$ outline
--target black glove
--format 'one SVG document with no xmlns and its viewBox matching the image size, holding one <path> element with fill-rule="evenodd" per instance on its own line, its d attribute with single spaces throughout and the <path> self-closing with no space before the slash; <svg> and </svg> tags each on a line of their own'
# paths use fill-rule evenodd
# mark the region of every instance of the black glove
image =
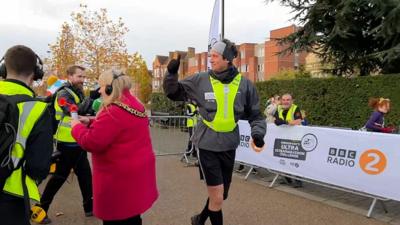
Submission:
<svg viewBox="0 0 400 225">
<path fill-rule="evenodd" d="M 179 53 L 177 59 L 173 59 L 168 63 L 167 67 L 169 74 L 177 74 L 178 70 L 179 70 L 180 60 L 181 57 Z"/>
<path fill-rule="evenodd" d="M 101 97 L 101 93 L 100 95 L 99 90 L 101 88 L 96 88 L 98 89 L 92 90 L 90 92 L 90 96 L 89 94 L 90 98 L 90 99 L 94 100 Z"/>
<path fill-rule="evenodd" d="M 256 147 L 260 148 L 264 146 L 265 143 L 262 136 L 260 135 L 255 135 L 251 138 L 253 138 L 253 141 Z"/>
<path fill-rule="evenodd" d="M 92 116 L 96 114 L 95 113 L 93 109 L 92 110 L 92 105 L 94 100 L 89 97 L 86 97 L 79 105 L 78 111 L 78 115 L 86 116 L 88 115 Z"/>
</svg>

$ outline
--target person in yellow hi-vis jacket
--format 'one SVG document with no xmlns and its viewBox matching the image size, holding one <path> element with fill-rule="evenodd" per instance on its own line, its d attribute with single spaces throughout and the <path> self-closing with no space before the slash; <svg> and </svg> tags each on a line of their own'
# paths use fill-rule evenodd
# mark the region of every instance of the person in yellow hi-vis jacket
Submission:
<svg viewBox="0 0 400 225">
<path fill-rule="evenodd" d="M 5 179 L 4 184 L 2 181 L 0 196 L 0 220 L 2 225 L 29 225 L 30 204 L 30 200 L 36 201 L 40 201 L 40 197 L 37 183 L 46 177 L 49 170 L 51 155 L 53 151 L 51 121 L 50 113 L 45 103 L 35 99 L 35 95 L 33 90 L 28 86 L 32 85 L 34 80 L 38 80 L 43 77 L 42 64 L 40 59 L 30 48 L 20 45 L 9 48 L 0 63 L 0 75 L 7 78 L 0 82 L 0 129 L 2 142 L 0 142 L 1 149 L 7 151 L 5 155 L 1 154 L 2 159 L 0 171 L 2 175 L 1 180 Z M 6 145 L 3 138 L 11 137 L 15 138 L 15 142 L 11 142 L 6 149 L 2 148 Z M 6 104 L 9 104 L 10 111 L 4 111 Z M 4 176 L 11 167 L 10 174 Z M 5 125 L 7 129 L 3 130 Z"/>
<path fill-rule="evenodd" d="M 197 157 L 197 153 L 192 143 L 191 138 L 193 134 L 194 127 L 197 125 L 198 115 L 197 106 L 191 102 L 189 102 L 185 104 L 186 112 L 185 114 L 191 118 L 187 118 L 186 125 L 188 129 L 189 137 L 188 143 L 186 151 L 186 155 L 189 156 L 190 154 L 194 157 Z"/>
<path fill-rule="evenodd" d="M 72 129 L 70 124 L 71 118 L 71 105 L 76 105 L 78 108 L 78 114 L 80 115 L 84 114 L 82 108 L 85 104 L 84 103 L 83 85 L 85 78 L 85 68 L 76 65 L 72 65 L 67 70 L 68 82 L 58 91 L 54 101 L 55 117 L 58 122 L 57 129 L 54 136 L 57 144 L 57 150 L 61 153 L 58 160 L 54 174 L 50 178 L 43 192 L 40 204 L 39 206 L 47 212 L 54 197 L 68 177 L 72 168 L 77 177 L 83 200 L 83 209 L 86 217 L 89 217 L 93 215 L 92 210 L 93 206 L 92 199 L 92 174 L 86 151 L 83 150 L 72 136 Z M 52 221 L 47 217 L 40 224 L 47 224 Z M 65 103 L 63 105 L 61 99 Z"/>
<path fill-rule="evenodd" d="M 266 130 L 266 122 L 260 111 L 259 100 L 256 90 L 251 81 L 242 76 L 233 65 L 233 60 L 238 54 L 235 44 L 226 39 L 215 42 L 209 54 L 210 58 L 211 70 L 207 72 L 196 74 L 178 82 L 178 74 L 180 58 L 171 60 L 167 66 L 168 72 L 164 78 L 163 89 L 169 99 L 180 101 L 191 99 L 197 103 L 199 113 L 202 119 L 198 123 L 193 135 L 192 140 L 198 151 L 199 164 L 206 183 L 209 197 L 203 210 L 200 214 L 196 215 L 191 218 L 192 225 L 203 225 L 209 216 L 212 225 L 218 225 L 223 224 L 222 208 L 223 200 L 227 198 L 233 171 L 236 149 L 240 142 L 239 129 L 236 122 L 240 119 L 249 120 L 254 150 L 261 151 L 264 145 L 264 138 Z"/>
</svg>

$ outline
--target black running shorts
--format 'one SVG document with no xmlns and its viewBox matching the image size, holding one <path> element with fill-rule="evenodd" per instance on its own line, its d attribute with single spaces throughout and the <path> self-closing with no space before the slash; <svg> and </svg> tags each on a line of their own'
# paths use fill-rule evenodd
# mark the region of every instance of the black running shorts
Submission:
<svg viewBox="0 0 400 225">
<path fill-rule="evenodd" d="M 201 179 L 205 179 L 207 186 L 215 186 L 223 184 L 224 186 L 224 199 L 226 199 L 228 194 L 229 189 L 232 178 L 232 174 L 234 166 L 236 150 L 232 150 L 221 152 L 216 152 L 200 149 L 198 155 L 199 153 L 199 157 L 200 175 Z"/>
</svg>

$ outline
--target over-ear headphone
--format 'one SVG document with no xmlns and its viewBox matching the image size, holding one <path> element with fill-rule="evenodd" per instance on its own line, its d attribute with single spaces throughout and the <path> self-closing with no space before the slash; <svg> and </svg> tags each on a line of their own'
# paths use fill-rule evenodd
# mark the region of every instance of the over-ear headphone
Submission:
<svg viewBox="0 0 400 225">
<path fill-rule="evenodd" d="M 235 43 L 232 42 L 227 39 L 223 39 L 222 42 L 226 44 L 226 46 L 222 55 L 223 55 L 224 58 L 231 62 L 234 61 L 232 60 L 238 56 L 238 51 L 236 47 Z"/>
<path fill-rule="evenodd" d="M 43 63 L 39 56 L 36 54 L 35 53 L 37 60 L 36 65 L 34 69 L 34 75 L 33 79 L 34 81 L 42 79 L 44 75 L 43 67 Z M 7 72 L 5 64 L 5 58 L 4 55 L 0 61 L 0 77 L 3 77 L 1 78 L 6 79 L 7 75 Z"/>
<path fill-rule="evenodd" d="M 122 76 L 126 76 L 125 75 L 124 73 L 117 74 L 113 71 L 115 70 L 112 71 L 113 75 L 113 78 L 111 84 L 106 85 L 105 90 L 105 92 L 108 96 L 112 94 L 113 89 L 113 85 L 112 87 L 114 80 L 115 80 Z"/>
</svg>

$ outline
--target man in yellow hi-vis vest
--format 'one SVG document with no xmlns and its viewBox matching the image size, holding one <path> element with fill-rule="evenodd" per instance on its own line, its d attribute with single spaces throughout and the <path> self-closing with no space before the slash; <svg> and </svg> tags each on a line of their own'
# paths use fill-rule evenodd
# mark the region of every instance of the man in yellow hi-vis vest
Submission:
<svg viewBox="0 0 400 225">
<path fill-rule="evenodd" d="M 300 109 L 297 105 L 293 104 L 293 98 L 291 94 L 287 93 L 283 95 L 282 94 L 281 103 L 278 107 L 277 110 L 274 115 L 275 119 L 274 123 L 278 126 L 283 125 L 290 125 L 292 126 L 297 125 L 301 125 L 302 121 L 302 117 Z M 285 177 L 285 181 L 280 182 L 283 184 L 285 183 L 292 184 L 294 188 L 298 188 L 303 186 L 302 181 L 294 179 L 294 182 L 291 178 Z"/>
<path fill-rule="evenodd" d="M 172 59 L 167 66 L 168 72 L 164 79 L 163 87 L 166 94 L 172 100 L 183 101 L 190 99 L 197 103 L 199 113 L 202 119 L 198 123 L 193 135 L 192 140 L 198 151 L 198 156 L 201 172 L 206 182 L 209 197 L 204 208 L 201 213 L 190 218 L 192 225 L 203 225 L 209 216 L 212 225 L 219 225 L 223 223 L 222 208 L 223 200 L 227 198 L 233 171 L 236 149 L 240 142 L 239 129 L 236 122 L 240 119 L 246 119 L 250 122 L 253 146 L 256 151 L 261 151 L 264 145 L 264 138 L 266 130 L 266 123 L 260 111 L 259 100 L 256 90 L 251 81 L 242 76 L 233 65 L 233 60 L 238 54 L 235 44 L 225 39 L 215 43 L 209 53 L 210 57 L 211 70 L 194 75 L 178 82 L 178 75 L 180 56 L 176 59 Z"/>
<path fill-rule="evenodd" d="M 275 124 L 279 126 L 284 124 L 291 125 L 301 125 L 302 117 L 300 109 L 297 105 L 293 104 L 293 98 L 291 94 L 287 93 L 283 95 L 282 94 L 281 102 L 276 111 L 274 116 L 275 118 Z"/>
<path fill-rule="evenodd" d="M 86 216 L 92 216 L 92 178 L 91 169 L 87 158 L 87 154 L 76 142 L 71 133 L 71 127 L 70 123 L 71 119 L 71 105 L 77 105 L 79 109 L 77 114 L 82 114 L 81 109 L 84 98 L 83 91 L 83 85 L 85 78 L 85 72 L 83 67 L 74 65 L 69 67 L 67 70 L 68 82 L 57 93 L 54 104 L 55 112 L 55 117 L 58 122 L 57 130 L 54 135 L 57 145 L 57 149 L 61 154 L 56 165 L 56 170 L 49 180 L 45 188 L 41 199 L 40 206 L 47 212 L 54 197 L 57 192 L 66 180 L 72 169 L 77 176 L 83 199 L 83 208 Z M 42 222 L 42 224 L 50 223 L 51 221 L 47 216 Z M 66 102 L 66 104 L 61 104 L 61 102 Z"/>
<path fill-rule="evenodd" d="M 0 220 L 2 225 L 29 225 L 29 199 L 39 202 L 40 198 L 37 183 L 46 177 L 49 170 L 51 155 L 53 151 L 51 121 L 50 113 L 47 107 L 46 103 L 36 100 L 34 92 L 29 86 L 36 80 L 41 79 L 43 75 L 42 67 L 40 59 L 29 47 L 18 45 L 7 50 L 3 60 L 0 63 L 0 75 L 6 76 L 6 80 L 0 81 L 0 96 L 3 98 L 1 104 L 4 104 L 7 99 L 24 98 L 24 100 L 16 102 L 17 110 L 13 113 L 16 117 L 17 122 L 15 129 L 16 140 L 7 151 L 11 150 L 6 161 L 2 159 L 2 165 L 0 169 L 3 173 L 6 165 L 13 167 L 11 174 L 7 177 L 0 193 Z M 2 127 L 4 124 L 2 120 L 5 112 L 0 112 L 1 118 L 0 120 Z"/>
<path fill-rule="evenodd" d="M 188 145 L 186 151 L 187 155 L 192 154 L 193 157 L 197 157 L 197 154 L 193 144 L 192 143 L 191 138 L 193 134 L 193 130 L 196 125 L 197 125 L 198 115 L 197 106 L 194 104 L 190 102 L 189 102 L 187 103 L 186 104 L 186 115 L 190 117 L 191 118 L 187 118 L 186 125 L 188 129 L 189 136 Z"/>
</svg>

